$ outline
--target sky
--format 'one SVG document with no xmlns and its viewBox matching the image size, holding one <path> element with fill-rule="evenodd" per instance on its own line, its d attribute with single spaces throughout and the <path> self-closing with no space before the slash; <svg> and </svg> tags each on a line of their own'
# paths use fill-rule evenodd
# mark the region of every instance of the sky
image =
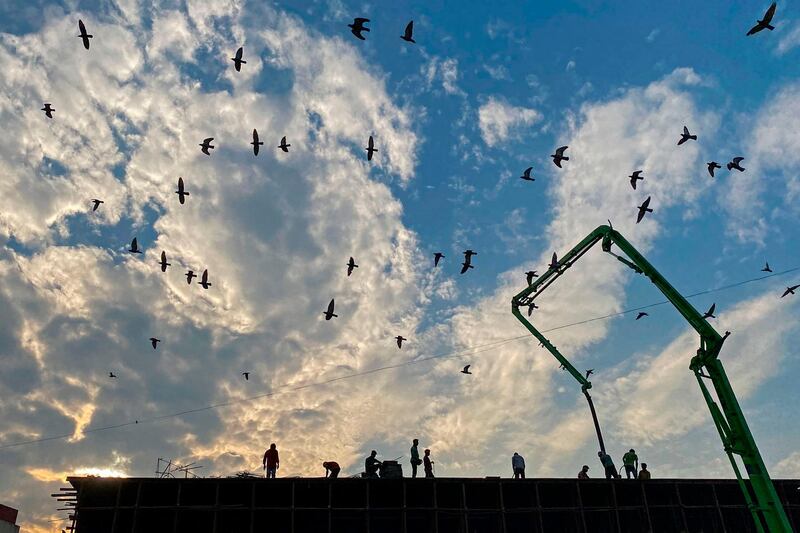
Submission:
<svg viewBox="0 0 800 533">
<path fill-rule="evenodd" d="M 322 476 L 322 461 L 337 460 L 347 475 L 357 474 L 370 450 L 406 462 L 413 437 L 432 450 L 437 476 L 508 476 L 513 451 L 526 457 L 528 477 L 574 477 L 584 462 L 598 475 L 597 441 L 580 387 L 511 315 L 510 298 L 524 288 L 526 270 L 545 271 L 552 252 L 564 253 L 607 219 L 683 294 L 713 291 L 690 299 L 701 312 L 716 302 L 715 329 L 732 332 L 720 355 L 772 477 L 800 477 L 799 430 L 790 407 L 800 400 L 794 377 L 800 370 L 800 296 L 779 297 L 787 286 L 800 283 L 800 130 L 800 12 L 794 2 L 779 2 L 773 31 L 744 36 L 770 2 L 476 2 L 392 2 L 106 1 L 2 1 L 0 15 L 0 366 L 0 502 L 20 509 L 23 527 L 34 533 L 61 529 L 51 494 L 72 474 L 152 476 L 158 457 L 201 464 L 204 476 L 259 470 L 264 449 L 275 441 L 281 454 L 280 476 Z M 656 288 L 599 250 L 593 250 L 542 296 L 532 321 L 543 330 L 613 314 L 617 316 L 554 330 L 548 337 L 580 369 L 594 368 L 593 393 L 608 450 L 617 461 L 632 446 L 656 477 L 732 477 L 732 472 L 689 365 L 699 338 L 671 306 L 655 306 L 642 321 L 623 311 L 663 300 Z M 365 42 L 348 32 L 354 17 L 371 18 Z M 210 289 L 185 283 L 188 270 L 209 271 Z M 650 195 L 654 211 L 636 225 L 636 207 Z M 557 169 L 548 156 L 564 144 L 570 160 Z M 477 250 L 472 270 L 458 274 L 465 249 Z M 77 37 L 79 18 L 93 36 L 88 51 Z M 191 194 L 182 206 L 174 193 L 179 176 Z M 230 59 L 241 45 L 246 62 L 237 73 Z M 254 127 L 264 144 L 256 157 L 249 144 Z M 677 147 L 684 124 L 699 138 Z M 334 297 L 338 317 L 326 322 L 322 312 Z M 742 173 L 724 168 L 734 156 L 744 157 Z M 216 148 L 206 157 L 197 144 L 212 136 Z M 369 135 L 379 150 L 371 162 L 364 155 Z M 399 39 L 411 19 L 416 45 Z M 712 179 L 705 168 L 712 159 L 724 165 Z M 163 249 L 172 265 L 164 273 L 157 266 Z M 626 176 L 644 170 L 635 192 Z M 352 255 L 359 266 L 348 278 L 345 265 Z M 40 109 L 46 101 L 57 110 L 50 120 Z M 292 146 L 287 154 L 276 148 L 283 135 Z M 135 236 L 143 254 L 126 253 Z M 529 166 L 535 182 L 518 179 Z M 446 256 L 434 269 L 436 251 Z M 92 212 L 93 197 L 105 202 Z"/>
</svg>

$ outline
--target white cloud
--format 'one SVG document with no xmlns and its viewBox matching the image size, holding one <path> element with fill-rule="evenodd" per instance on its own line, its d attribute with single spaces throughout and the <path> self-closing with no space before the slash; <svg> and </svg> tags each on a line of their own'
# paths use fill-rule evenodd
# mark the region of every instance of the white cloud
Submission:
<svg viewBox="0 0 800 533">
<path fill-rule="evenodd" d="M 435 81 L 441 83 L 442 89 L 448 94 L 464 96 L 465 94 L 458 86 L 459 71 L 458 70 L 458 61 L 453 58 L 446 58 L 442 59 L 437 56 L 433 56 L 429 60 L 421 69 L 423 75 L 428 89 L 432 86 Z"/>
<path fill-rule="evenodd" d="M 566 71 L 568 72 L 574 70 L 576 66 L 576 62 L 574 60 L 570 60 L 566 65 L 565 70 Z"/>
<path fill-rule="evenodd" d="M 655 28 L 646 36 L 646 40 L 649 44 L 650 43 L 654 42 L 657 37 L 660 33 L 661 30 L 659 28 Z"/>
<path fill-rule="evenodd" d="M 498 80 L 511 80 L 511 78 L 507 68 L 503 65 L 496 65 L 484 64 L 483 68 L 493 79 Z"/>
<path fill-rule="evenodd" d="M 504 100 L 491 96 L 478 110 L 479 126 L 482 138 L 487 145 L 491 147 L 503 142 L 510 138 L 517 138 L 523 133 L 520 131 L 535 124 L 541 120 L 542 116 L 540 112 L 534 109 L 520 106 L 513 106 Z"/>
<path fill-rule="evenodd" d="M 781 36 L 775 51 L 778 55 L 782 55 L 799 46 L 800 46 L 800 22 L 795 21 L 792 25 L 787 21 L 784 25 L 789 29 L 781 34 Z"/>
<path fill-rule="evenodd" d="M 793 452 L 792 454 L 778 462 L 770 471 L 772 476 L 793 479 L 800 478 L 800 452 Z"/>
</svg>

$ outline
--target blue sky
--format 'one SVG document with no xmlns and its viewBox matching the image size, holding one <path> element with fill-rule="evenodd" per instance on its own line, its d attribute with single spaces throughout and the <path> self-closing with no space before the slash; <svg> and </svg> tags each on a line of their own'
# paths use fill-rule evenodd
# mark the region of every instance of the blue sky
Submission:
<svg viewBox="0 0 800 533">
<path fill-rule="evenodd" d="M 485 3 L 399 2 L 383 5 L 343 2 L 130 2 L 4 3 L 0 6 L 0 114 L 8 140 L 0 149 L 0 275 L 3 279 L 0 378 L 0 446 L 66 433 L 71 438 L 0 449 L 0 493 L 33 531 L 47 531 L 55 509 L 47 495 L 75 471 L 147 476 L 157 456 L 200 461 L 210 475 L 257 469 L 264 446 L 275 440 L 284 455 L 283 475 L 320 475 L 314 463 L 336 459 L 352 474 L 372 447 L 386 457 L 403 455 L 414 436 L 434 450 L 439 476 L 507 475 L 512 451 L 526 455 L 530 475 L 572 477 L 597 447 L 579 388 L 535 342 L 523 339 L 467 356 L 461 351 L 525 334 L 510 312 L 510 297 L 524 287 L 524 271 L 544 270 L 553 250 L 562 254 L 608 218 L 684 294 L 758 277 L 766 260 L 776 272 L 798 267 L 800 137 L 791 124 L 800 111 L 800 17 L 791 3 L 778 3 L 775 31 L 744 37 L 769 2 L 633 2 Z M 636 323 L 633 314 L 552 332 L 552 341 L 581 368 L 595 368 L 594 393 L 612 455 L 635 446 L 657 476 L 729 477 L 730 469 L 688 366 L 698 340 L 672 308 L 661 306 Z M 691 300 L 700 311 L 717 302 L 717 330 L 734 332 L 721 354 L 768 466 L 776 477 L 800 477 L 799 435 L 785 406 L 798 404 L 798 300 L 778 296 L 800 278 L 797 271 Z M 549 328 L 662 300 L 652 286 L 597 250 L 542 297 L 535 324 Z M 244 398 L 435 355 L 455 356 L 253 401 Z M 85 436 L 83 430 L 230 401 L 229 407 Z M 725 162 L 743 155 L 745 173 L 706 173 L 706 161 Z M 212 290 L 186 285 L 182 273 L 187 269 L 211 272 Z M 357 41 L 346 28 L 356 15 L 371 18 L 366 41 Z M 571 160 L 559 171 L 547 156 L 566 143 Z M 76 37 L 79 17 L 95 36 L 87 53 Z M 636 205 L 652 194 L 654 212 L 636 226 Z M 193 195 L 180 207 L 172 193 L 180 175 Z M 475 269 L 459 276 L 461 252 L 476 249 Z M 362 153 L 369 135 L 374 135 L 379 155 L 368 165 Z M 254 127 L 266 143 L 256 159 L 247 143 Z M 340 318 L 326 323 L 320 313 L 334 296 Z M 229 59 L 241 45 L 248 63 L 236 74 Z M 197 144 L 211 135 L 218 146 L 210 158 L 200 153 Z M 135 235 L 146 253 L 130 258 L 123 250 Z M 632 192 L 625 176 L 642 168 L 646 179 Z M 154 264 L 165 249 L 174 265 L 163 275 Z M 699 141 L 675 146 L 684 124 Z M 416 46 L 398 38 L 413 18 Z M 361 267 L 347 279 L 344 265 L 352 254 Z M 294 147 L 287 155 L 274 149 L 283 134 Z M 51 122 L 38 110 L 46 100 L 57 109 Z M 447 255 L 439 270 L 431 269 L 435 250 Z M 476 373 L 466 379 L 457 370 L 469 362 Z M 393 343 L 398 333 L 410 339 L 400 352 Z M 95 196 L 106 201 L 97 213 L 88 212 Z M 147 342 L 150 335 L 164 339 L 155 353 Z M 536 182 L 517 179 L 531 165 Z"/>
</svg>

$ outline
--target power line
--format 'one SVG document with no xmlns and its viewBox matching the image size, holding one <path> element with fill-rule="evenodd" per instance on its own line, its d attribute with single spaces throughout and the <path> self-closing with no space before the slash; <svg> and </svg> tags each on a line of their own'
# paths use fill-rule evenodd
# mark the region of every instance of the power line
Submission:
<svg viewBox="0 0 800 533">
<path fill-rule="evenodd" d="M 285 384 L 276 390 L 249 397 L 230 400 L 197 408 L 105 426 L 85 429 L 82 433 L 85 435 L 173 418 L 270 397 L 280 394 L 284 394 L 386 371 L 440 359 L 458 358 L 494 350 L 503 345 L 525 339 L 531 340 L 536 337 L 527 334 L 518 336 L 502 339 L 460 350 L 442 353 L 353 373 L 342 376 L 291 387 Z M 545 333 L 616 317 L 669 303 L 668 299 L 614 313 L 565 324 L 542 330 Z M 688 299 L 699 296 L 728 290 L 751 283 L 794 272 L 800 270 L 800 266 L 707 290 L 700 291 L 684 296 Z M 65 439 L 73 436 L 74 432 L 7 444 L 0 445 L 0 449 L 6 449 L 50 441 Z"/>
</svg>

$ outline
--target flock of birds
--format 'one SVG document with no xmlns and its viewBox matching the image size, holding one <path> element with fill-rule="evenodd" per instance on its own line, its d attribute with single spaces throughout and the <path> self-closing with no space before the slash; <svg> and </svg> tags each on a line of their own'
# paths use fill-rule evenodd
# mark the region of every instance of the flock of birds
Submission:
<svg viewBox="0 0 800 533">
<path fill-rule="evenodd" d="M 747 33 L 748 37 L 765 29 L 773 30 L 771 23 L 776 10 L 776 3 L 772 3 L 762 18 Z M 348 26 L 355 37 L 361 40 L 367 40 L 362 33 L 371 31 L 365 24 L 370 22 L 368 18 L 358 17 Z M 562 163 L 571 160 L 565 153 L 569 146 L 560 146 L 550 155 L 556 167 L 563 168 Z M 90 41 L 94 36 L 88 33 L 83 20 L 78 20 L 79 36 L 85 49 L 90 50 Z M 179 176 L 176 191 L 179 203 L 183 206 L 190 194 L 186 189 L 183 178 Z M 647 213 L 654 212 L 650 205 L 651 199 L 649 195 L 638 208 L 636 223 L 641 222 Z M 464 259 L 460 273 L 464 274 L 474 267 L 471 259 L 478 253 L 469 249 L 463 252 Z M 243 47 L 239 47 L 231 59 L 237 72 L 246 64 Z M 216 147 L 212 144 L 214 137 L 206 137 L 199 145 L 202 153 L 209 156 Z M 369 136 L 365 149 L 367 161 L 371 161 L 375 152 L 378 152 L 373 136 Z M 696 141 L 698 136 L 691 133 L 685 125 L 676 145 L 681 145 L 691 140 Z M 260 148 L 263 144 L 256 129 L 252 130 L 252 144 L 254 156 L 259 156 Z M 740 164 L 745 159 L 738 155 L 726 164 L 728 170 L 746 171 Z M 326 321 L 339 317 L 335 312 L 335 299 L 332 298 L 323 314 Z M 628 178 L 633 189 L 637 191 L 637 182 L 644 180 L 643 170 L 635 170 Z M 413 37 L 413 20 L 406 25 L 401 39 L 410 43 L 416 43 Z M 209 289 L 213 285 L 209 280 L 208 268 L 202 271 L 198 284 L 204 289 Z M 168 262 L 166 252 L 162 250 L 159 263 L 162 273 L 172 264 Z M 351 256 L 346 264 L 348 278 L 359 266 Z M 53 119 L 55 110 L 52 104 L 48 102 L 41 109 L 49 119 Z M 291 146 L 284 135 L 276 148 L 287 154 Z M 132 254 L 142 254 L 136 238 L 132 239 L 128 252 Z M 716 169 L 723 168 L 715 161 L 709 161 L 707 165 L 708 172 L 713 179 Z M 520 179 L 527 181 L 536 181 L 531 174 L 533 166 L 524 170 Z M 539 277 L 536 270 L 525 272 L 527 284 L 531 285 L 535 277 Z M 434 252 L 434 268 L 438 267 L 445 256 L 442 252 Z M 794 295 L 800 285 L 788 286 L 781 298 L 790 294 Z M 197 276 L 193 270 L 189 270 L 184 274 L 189 285 Z M 105 202 L 100 199 L 92 199 L 92 211 L 96 211 Z M 555 269 L 559 268 L 558 254 L 554 253 L 549 268 Z M 402 349 L 403 342 L 409 340 L 401 335 L 397 335 L 395 339 L 398 349 Z M 708 310 L 702 318 L 715 318 L 715 303 Z M 161 339 L 151 336 L 149 340 L 153 350 L 157 349 Z M 528 317 L 538 306 L 532 302 L 528 305 Z M 461 373 L 470 375 L 470 365 L 465 365 Z M 639 312 L 635 320 L 650 316 L 645 312 Z M 250 372 L 241 372 L 244 379 L 249 380 Z M 771 272 L 768 262 L 762 271 Z M 109 372 L 109 378 L 118 378 L 114 372 Z M 590 368 L 587 372 L 587 377 L 594 371 Z"/>
</svg>

